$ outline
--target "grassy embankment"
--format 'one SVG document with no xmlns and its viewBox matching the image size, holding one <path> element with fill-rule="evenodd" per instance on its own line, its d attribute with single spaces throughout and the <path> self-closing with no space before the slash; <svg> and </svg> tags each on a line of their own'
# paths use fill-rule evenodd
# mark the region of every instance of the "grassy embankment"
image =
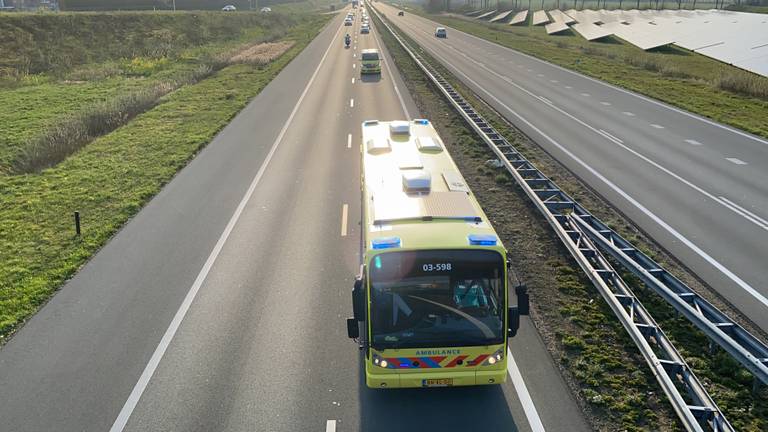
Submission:
<svg viewBox="0 0 768 432">
<path fill-rule="evenodd" d="M 634 91 L 761 136 L 768 137 L 768 124 L 765 114 L 768 110 L 768 78 L 747 72 L 695 53 L 672 46 L 647 52 L 615 38 L 609 38 L 603 42 L 588 42 L 575 33 L 553 36 L 548 36 L 542 26 L 513 26 L 468 20 L 463 18 L 443 15 L 426 15 L 431 19 L 446 25 L 598 79 Z"/>
<path fill-rule="evenodd" d="M 0 90 L 4 105 L 0 127 L 0 160 L 4 169 L 0 173 L 0 343 L 27 318 L 166 183 L 254 96 L 310 42 L 331 16 L 273 14 L 267 18 L 244 14 L 229 15 L 223 20 L 203 14 L 147 14 L 96 14 L 44 16 L 62 20 L 62 30 L 75 20 L 89 20 L 106 34 L 94 34 L 99 46 L 87 47 L 92 36 L 51 38 L 51 50 L 72 49 L 82 54 L 89 62 L 64 67 L 57 64 L 43 72 L 6 74 L 6 86 Z M 98 119 L 99 110 L 130 93 L 169 82 L 182 84 L 161 97 L 145 112 L 138 111 L 130 122 L 105 135 L 93 138 L 67 157 L 40 171 L 14 172 L 14 164 L 39 137 L 74 118 Z M 290 48 L 272 61 L 230 62 L 192 82 L 182 80 L 224 53 L 238 52 L 237 47 L 250 47 L 267 40 L 286 41 Z M 143 46 L 151 49 L 141 36 L 158 32 L 178 42 L 160 56 L 143 50 Z M 83 236 L 74 237 L 72 214 L 77 209 L 83 214 Z M 191 24 L 209 19 L 217 25 L 208 28 L 197 26 L 187 31 Z M 121 24 L 127 37 L 110 40 L 108 33 L 121 31 Z M 181 42 L 194 33 L 201 35 L 197 42 Z M 39 43 L 40 58 L 46 58 L 48 48 Z M 17 16 L 15 23 L 41 17 Z M 0 17 L 0 26 L 7 26 L 6 17 Z M 102 18 L 109 24 L 96 24 Z M 145 30 L 154 23 L 154 30 Z M 235 21 L 225 21 L 238 15 Z"/>
<path fill-rule="evenodd" d="M 671 430 L 680 429 L 673 411 L 639 353 L 600 295 L 588 281 L 533 205 L 505 171 L 489 167 L 485 162 L 496 157 L 474 134 L 463 121 L 445 102 L 436 90 L 390 36 L 384 34 L 383 38 L 423 115 L 432 120 L 507 247 L 516 270 L 530 288 L 534 322 L 567 381 L 595 427 L 600 430 Z M 751 393 L 751 376 L 721 351 L 707 352 L 707 338 L 673 312 L 667 304 L 632 278 L 624 276 L 694 369 L 737 430 L 761 431 L 768 427 L 768 390 L 763 388 L 757 393 Z M 443 68 L 438 67 L 441 73 L 528 158 L 569 193 L 597 215 L 692 286 L 701 288 L 697 281 L 562 166 L 475 97 Z"/>
</svg>

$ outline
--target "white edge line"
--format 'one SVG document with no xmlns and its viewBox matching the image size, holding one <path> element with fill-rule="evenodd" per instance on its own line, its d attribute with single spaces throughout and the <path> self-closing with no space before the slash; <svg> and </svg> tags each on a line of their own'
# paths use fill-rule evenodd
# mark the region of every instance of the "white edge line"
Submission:
<svg viewBox="0 0 768 432">
<path fill-rule="evenodd" d="M 545 430 L 535 406 L 522 376 L 511 352 L 508 349 L 507 369 L 514 388 L 517 394 L 526 416 L 532 431 L 535 432 L 544 432 Z"/>
<path fill-rule="evenodd" d="M 743 207 L 733 202 L 722 196 L 720 196 L 721 199 L 733 206 L 739 209 L 745 213 L 760 221 L 767 226 L 768 226 L 768 220 L 766 220 Z"/>
<path fill-rule="evenodd" d="M 462 75 L 470 82 L 478 88 L 537 133 L 562 151 L 617 193 L 694 252 L 768 308 L 768 299 L 743 280 L 680 233 L 630 195 L 547 134 L 500 100 L 487 90 L 447 61 L 433 50 L 429 49 L 434 57 L 441 59 L 445 64 L 449 64 L 456 72 Z M 690 183 L 645 157 L 624 146 L 628 150 L 664 171 L 673 176 L 716 201 L 723 204 L 720 200 L 707 192 Z M 564 111 L 554 106 L 555 109 L 560 111 L 579 122 L 583 122 Z M 527 90 L 521 87 L 522 90 L 530 94 Z M 595 130 L 591 126 L 584 124 L 589 128 Z"/>
<path fill-rule="evenodd" d="M 110 429 L 110 432 L 122 432 L 171 342 L 204 281 L 222 249 L 270 162 L 309 89 L 315 79 L 342 27 L 340 26 L 299 98 L 291 113 L 273 144 L 261 166 L 218 240 L 184 299 L 154 352 L 121 410 Z"/>
</svg>

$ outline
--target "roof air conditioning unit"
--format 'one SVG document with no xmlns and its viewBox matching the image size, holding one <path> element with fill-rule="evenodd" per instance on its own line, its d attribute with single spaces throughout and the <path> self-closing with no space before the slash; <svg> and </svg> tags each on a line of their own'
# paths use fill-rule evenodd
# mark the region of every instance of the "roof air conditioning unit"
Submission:
<svg viewBox="0 0 768 432">
<path fill-rule="evenodd" d="M 425 170 L 411 170 L 402 172 L 402 183 L 404 192 L 408 193 L 429 192 L 431 188 L 431 174 Z"/>
<path fill-rule="evenodd" d="M 390 134 L 400 134 L 409 135 L 410 131 L 410 122 L 406 121 L 391 121 L 390 124 Z"/>
</svg>

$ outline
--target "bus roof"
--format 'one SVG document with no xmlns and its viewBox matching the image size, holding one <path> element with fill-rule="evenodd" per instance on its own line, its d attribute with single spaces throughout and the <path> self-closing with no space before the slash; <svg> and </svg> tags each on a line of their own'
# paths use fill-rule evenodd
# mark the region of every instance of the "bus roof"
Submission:
<svg viewBox="0 0 768 432">
<path fill-rule="evenodd" d="M 401 249 L 460 249 L 474 247 L 480 244 L 494 246 L 488 242 L 469 244 L 479 238 L 494 239 L 497 250 L 503 248 L 496 234 L 434 128 L 428 120 L 417 119 L 412 121 L 365 121 L 362 126 L 362 143 L 364 187 L 364 228 L 366 251 L 380 249 L 373 244 L 397 237 Z"/>
</svg>

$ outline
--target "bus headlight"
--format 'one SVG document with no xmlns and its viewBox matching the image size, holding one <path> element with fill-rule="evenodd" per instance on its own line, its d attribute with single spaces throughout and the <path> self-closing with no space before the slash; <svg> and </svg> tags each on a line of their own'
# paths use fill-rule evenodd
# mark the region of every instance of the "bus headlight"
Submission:
<svg viewBox="0 0 768 432">
<path fill-rule="evenodd" d="M 488 357 L 482 364 L 483 365 L 494 365 L 499 362 L 503 359 L 503 351 L 504 350 L 500 349 Z"/>
<path fill-rule="evenodd" d="M 384 359 L 376 355 L 374 355 L 373 358 L 373 363 L 378 366 L 383 368 L 387 368 L 388 366 L 388 362 Z"/>
</svg>

